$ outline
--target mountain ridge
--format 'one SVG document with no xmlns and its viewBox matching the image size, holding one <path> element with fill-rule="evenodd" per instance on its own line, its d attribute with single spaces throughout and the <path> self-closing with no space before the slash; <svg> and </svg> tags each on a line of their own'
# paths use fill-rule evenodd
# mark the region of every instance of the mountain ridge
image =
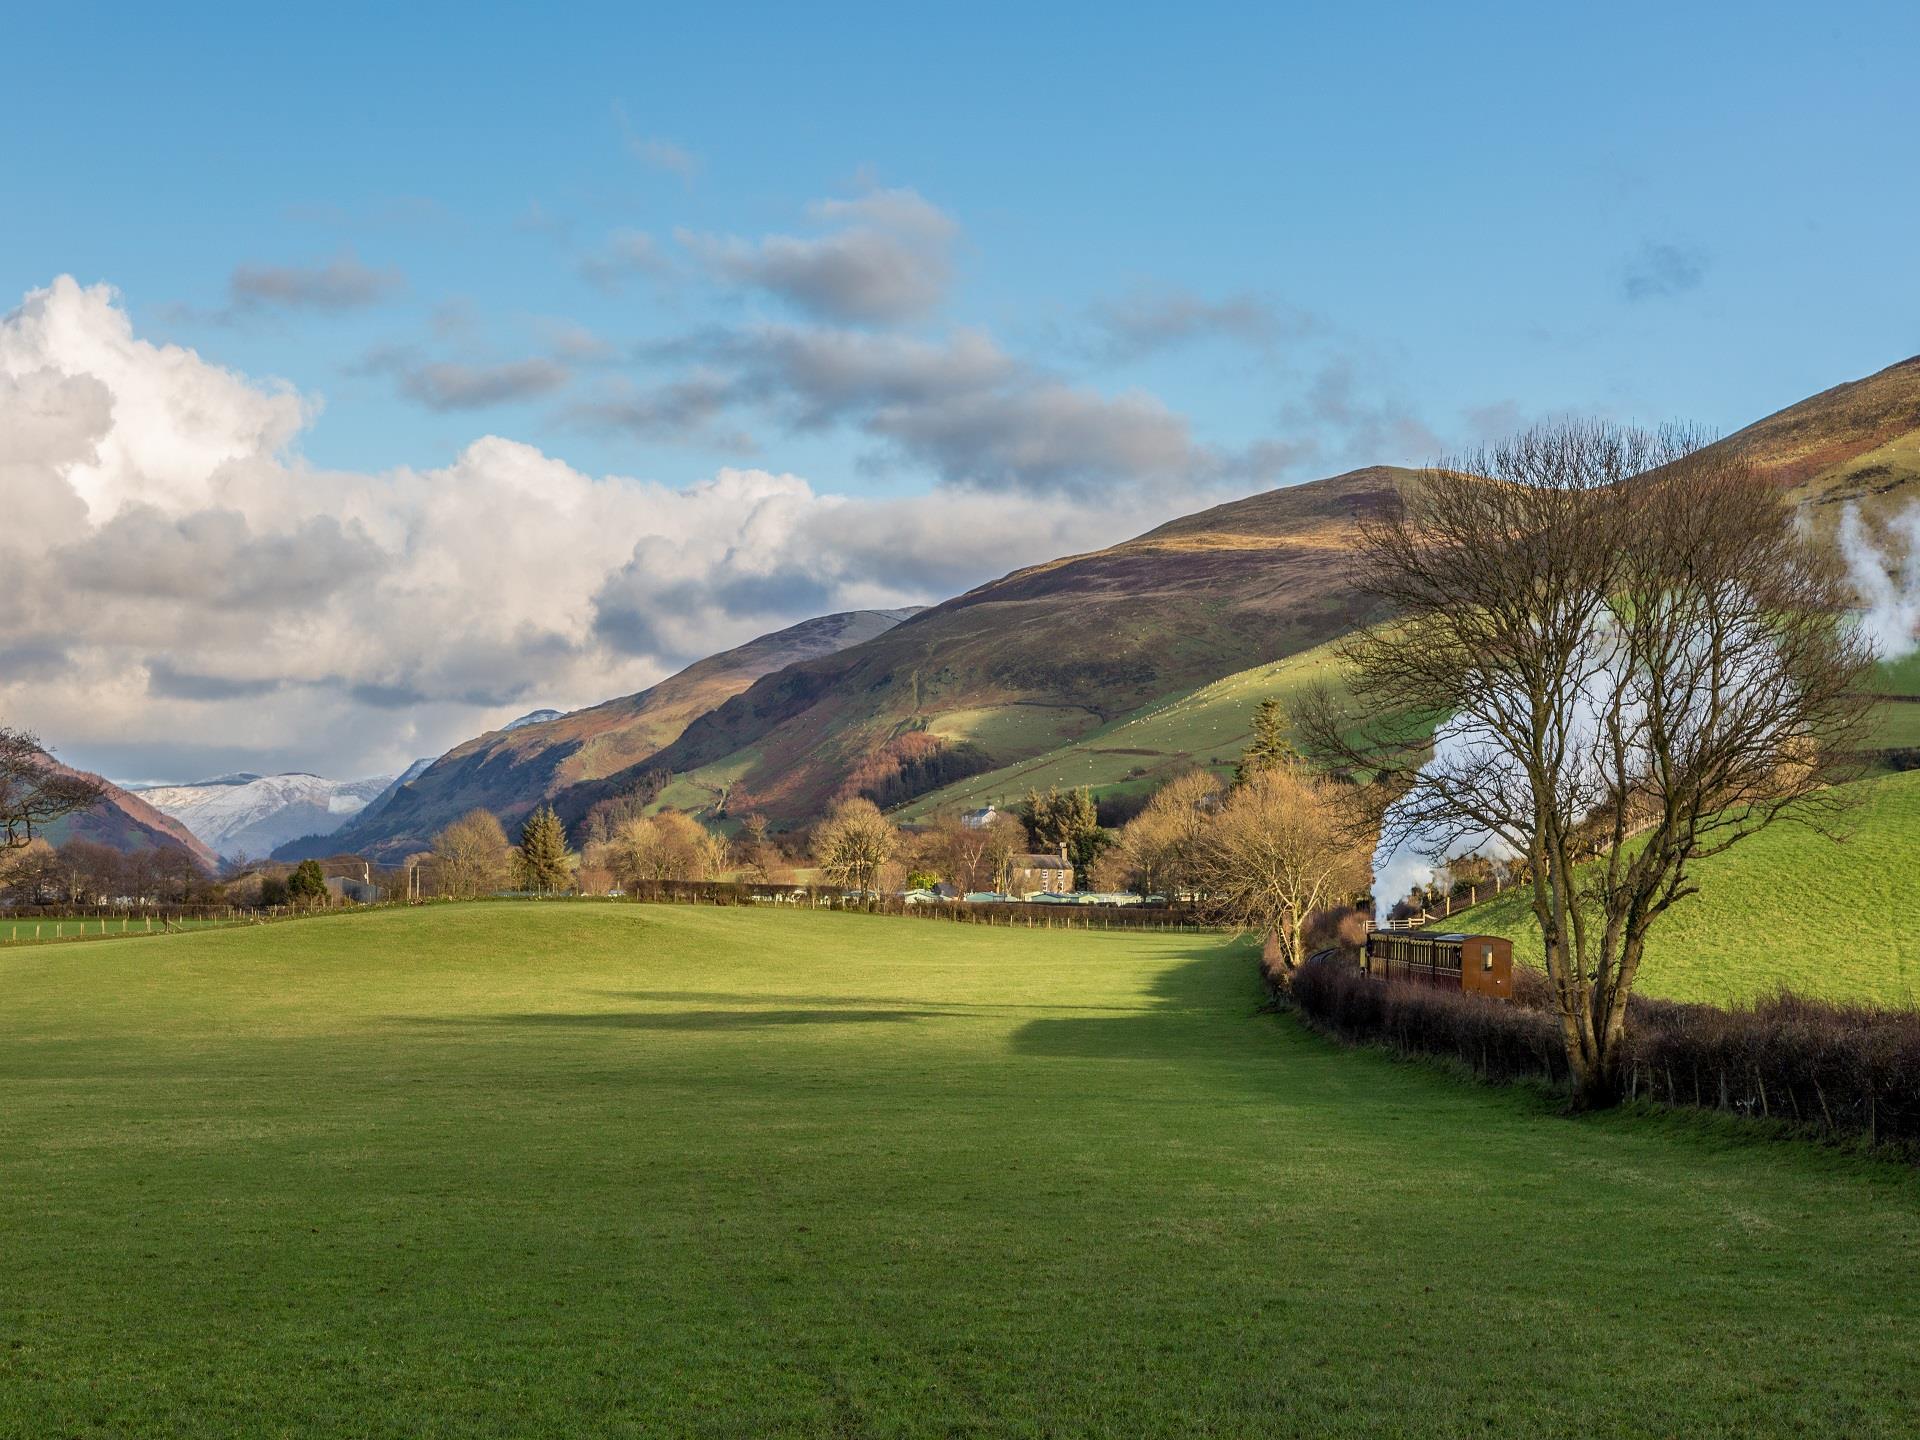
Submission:
<svg viewBox="0 0 1920 1440">
<path fill-rule="evenodd" d="M 965 592 L 858 646 L 772 673 L 693 722 L 671 746 L 624 771 L 562 793 L 555 805 L 571 824 L 594 803 L 656 769 L 691 775 L 725 764 L 731 779 L 713 784 L 710 812 L 756 809 L 778 823 L 797 824 L 831 802 L 849 775 L 887 765 L 888 751 L 914 730 L 978 747 L 996 764 L 1035 754 L 1168 694 L 1317 644 L 1359 622 L 1351 579 L 1333 562 L 1362 517 L 1396 503 L 1410 471 L 1367 467 L 1234 500 L 1173 520 L 1120 544 L 1027 566 Z"/>
<path fill-rule="evenodd" d="M 510 825 L 560 791 L 639 764 L 674 740 L 690 721 L 770 671 L 799 660 L 857 643 L 910 619 L 918 607 L 853 611 L 811 618 L 695 662 L 645 690 L 533 724 L 485 732 L 449 750 L 364 815 L 326 836 L 292 842 L 275 851 L 276 858 L 290 859 L 348 850 L 390 860 L 427 847 L 434 833 L 472 808 L 488 808 Z"/>
</svg>

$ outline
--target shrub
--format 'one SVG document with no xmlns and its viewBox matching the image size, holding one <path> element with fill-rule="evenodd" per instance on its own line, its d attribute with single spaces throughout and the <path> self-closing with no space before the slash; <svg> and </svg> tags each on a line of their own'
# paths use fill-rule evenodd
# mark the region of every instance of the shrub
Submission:
<svg viewBox="0 0 1920 1440">
<path fill-rule="evenodd" d="M 1889 1010 L 1819 1001 L 1784 992 L 1755 1004 L 1724 1008 L 1635 997 L 1629 1003 L 1626 1063 L 1628 1097 L 1778 1120 L 1827 1134 L 1864 1136 L 1870 1143 L 1920 1144 L 1920 1010 Z M 1432 986 L 1373 980 L 1344 958 L 1327 956 L 1307 962 L 1292 978 L 1288 998 L 1312 1024 L 1349 1040 L 1387 1044 L 1403 1054 L 1450 1057 L 1497 1083 L 1530 1078 L 1565 1086 L 1569 1077 L 1547 977 L 1527 967 L 1515 967 L 1515 1003 L 1504 1004 Z"/>
<path fill-rule="evenodd" d="M 1543 1011 L 1487 1001 L 1458 991 L 1400 982 L 1385 983 L 1364 975 L 1349 961 L 1335 956 L 1311 960 L 1294 975 L 1289 993 L 1294 1004 L 1312 1021 L 1348 1039 L 1384 1043 L 1403 1053 L 1458 1059 L 1486 1078 L 1502 1083 L 1524 1079 L 1543 1079 L 1563 1084 L 1568 1078 L 1560 1029 L 1553 1017 Z"/>
</svg>

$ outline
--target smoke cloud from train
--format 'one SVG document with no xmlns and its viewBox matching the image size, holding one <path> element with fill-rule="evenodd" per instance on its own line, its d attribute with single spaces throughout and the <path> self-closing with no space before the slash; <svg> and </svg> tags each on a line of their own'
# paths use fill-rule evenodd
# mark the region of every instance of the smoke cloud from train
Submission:
<svg viewBox="0 0 1920 1440">
<path fill-rule="evenodd" d="M 1913 504 L 1887 522 L 1886 532 L 1905 541 L 1905 555 L 1896 561 L 1869 532 L 1856 506 L 1846 506 L 1837 533 L 1837 541 L 1864 609 L 1860 626 L 1881 661 L 1896 661 L 1920 649 L 1920 504 Z"/>
</svg>

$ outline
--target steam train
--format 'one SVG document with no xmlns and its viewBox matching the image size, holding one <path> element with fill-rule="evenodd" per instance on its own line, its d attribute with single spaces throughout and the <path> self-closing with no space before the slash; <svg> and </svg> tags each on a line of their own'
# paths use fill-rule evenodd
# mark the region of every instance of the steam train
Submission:
<svg viewBox="0 0 1920 1440">
<path fill-rule="evenodd" d="M 1362 962 L 1363 972 L 1377 979 L 1407 981 L 1458 990 L 1498 1000 L 1512 1000 L 1512 941 L 1495 935 L 1433 934 L 1411 931 L 1373 930 L 1367 936 Z"/>
</svg>

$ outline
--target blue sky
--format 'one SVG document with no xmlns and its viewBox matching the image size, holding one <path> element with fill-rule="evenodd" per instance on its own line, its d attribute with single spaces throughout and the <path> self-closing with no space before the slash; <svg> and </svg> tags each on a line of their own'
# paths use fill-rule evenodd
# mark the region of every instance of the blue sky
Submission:
<svg viewBox="0 0 1920 1440">
<path fill-rule="evenodd" d="M 1222 446 L 1311 432 L 1314 384 L 1334 366 L 1357 405 L 1420 425 L 1398 434 L 1338 427 L 1288 479 L 1369 457 L 1351 443 L 1402 447 L 1377 459 L 1415 460 L 1427 432 L 1449 447 L 1506 415 L 1575 408 L 1728 427 L 1920 349 L 1920 198 L 1912 152 L 1920 6 L 1306 7 L 836 7 L 569 7 L 566 14 L 460 7 L 73 7 L 14 21 L 3 156 L 16 203 L 0 235 L 0 257 L 17 293 L 64 272 L 118 286 L 139 328 L 254 375 L 285 377 L 326 405 L 302 444 L 319 464 L 440 464 L 482 429 L 530 440 L 583 466 L 684 482 L 746 458 L 842 491 L 910 490 L 935 478 L 924 463 L 873 464 L 873 442 L 846 424 L 804 433 L 757 416 L 723 426 L 727 439 L 639 437 L 565 419 L 561 391 L 456 411 L 431 411 L 365 360 L 386 346 L 436 359 L 503 365 L 550 353 L 557 326 L 581 325 L 621 353 L 716 325 L 797 318 L 777 301 L 708 284 L 673 242 L 680 229 L 710 236 L 808 235 L 807 205 L 875 186 L 913 189 L 957 224 L 951 289 L 908 328 L 984 327 L 1005 350 L 1108 394 L 1147 390 Z M 1302 316 L 1297 332 L 1258 347 L 1206 338 L 1128 358 L 1103 354 L 1087 318 L 1100 304 L 1177 292 L 1209 301 L 1246 296 Z M 235 267 L 318 267 L 343 257 L 395 282 L 376 304 L 222 317 Z M 689 273 L 634 276 L 609 295 L 579 269 L 623 231 L 644 233 Z M 669 382 L 674 365 L 607 366 L 572 381 Z"/>
<path fill-rule="evenodd" d="M 1890 5 L 769 7 L 104 7 L 76 2 L 0 19 L 0 167 L 9 201 L 0 231 L 0 557 L 36 602 L 0 614 L 0 715 L 118 778 L 187 780 L 229 769 L 387 772 L 536 706 L 574 707 L 638 689 L 701 655 L 827 610 L 935 602 L 1019 565 L 1105 544 L 1216 500 L 1376 462 L 1429 462 L 1544 415 L 1581 412 L 1726 430 L 1920 351 L 1919 5 Z"/>
</svg>

